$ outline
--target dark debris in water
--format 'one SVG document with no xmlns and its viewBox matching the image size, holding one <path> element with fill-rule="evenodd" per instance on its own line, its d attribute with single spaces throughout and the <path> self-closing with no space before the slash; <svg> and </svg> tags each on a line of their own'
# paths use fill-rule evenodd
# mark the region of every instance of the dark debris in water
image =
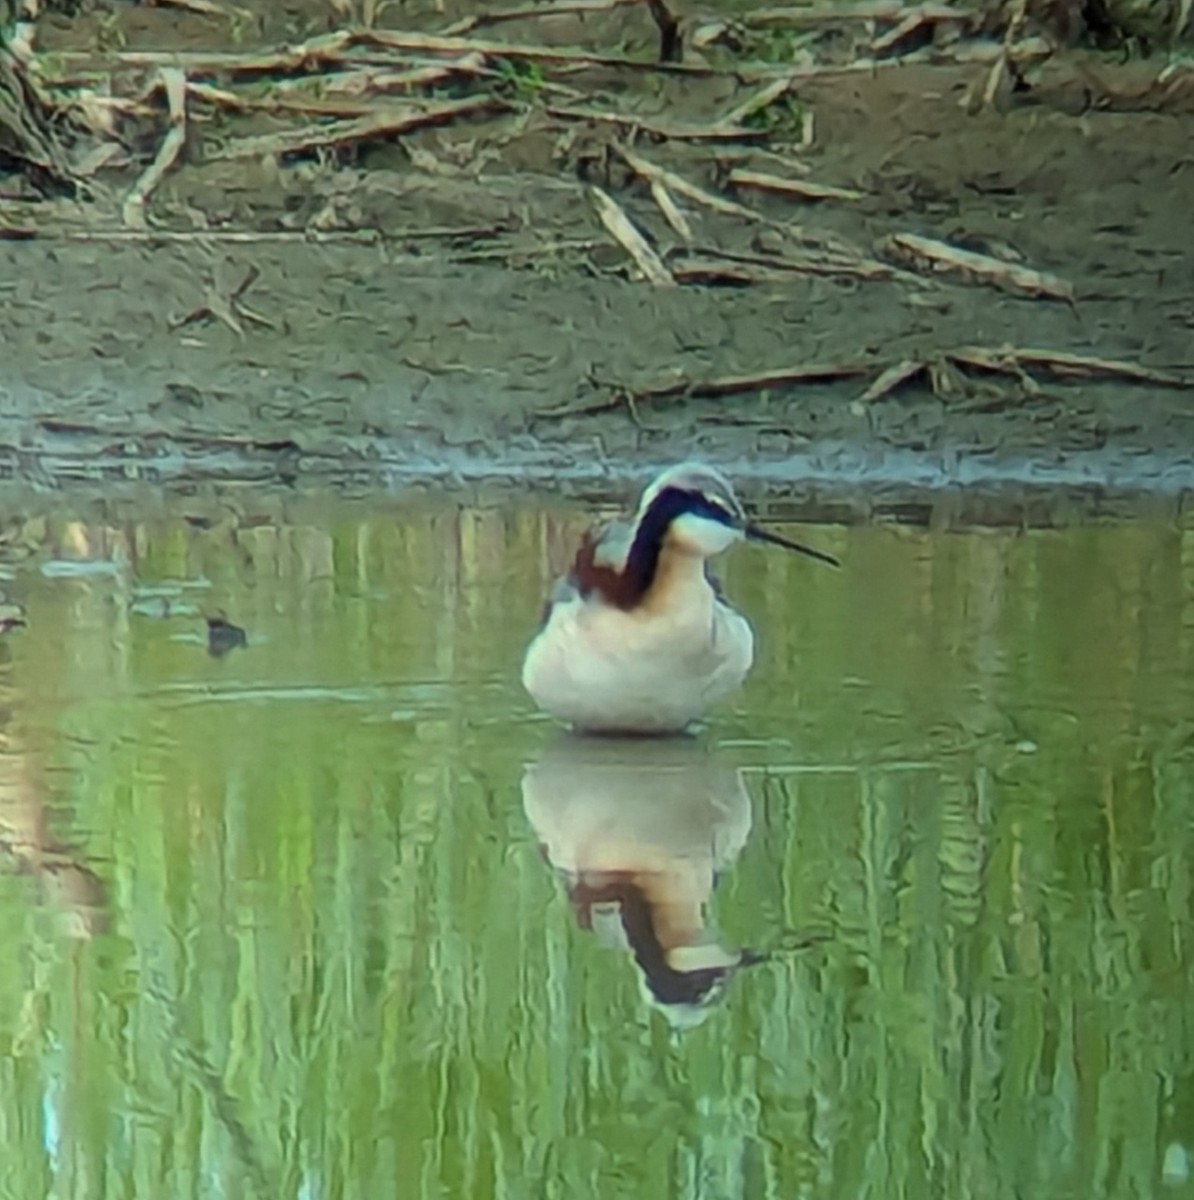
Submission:
<svg viewBox="0 0 1194 1200">
<path fill-rule="evenodd" d="M 7 633 L 15 629 L 26 627 L 27 623 L 24 609 L 20 604 L 0 602 L 0 634 Z"/>
<path fill-rule="evenodd" d="M 222 613 L 206 619 L 208 633 L 207 644 L 209 655 L 214 658 L 222 658 L 234 649 L 247 647 L 247 636 L 244 629 L 228 621 Z"/>
</svg>

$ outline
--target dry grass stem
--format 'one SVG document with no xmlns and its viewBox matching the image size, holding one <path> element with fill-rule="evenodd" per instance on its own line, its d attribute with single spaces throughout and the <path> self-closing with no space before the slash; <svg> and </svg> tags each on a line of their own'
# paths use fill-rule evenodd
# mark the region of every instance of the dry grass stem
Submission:
<svg viewBox="0 0 1194 1200">
<path fill-rule="evenodd" d="M 795 82 L 793 75 L 771 81 L 725 115 L 718 124 L 729 127 L 740 127 L 753 116 L 771 106 L 784 96 L 791 89 Z"/>
<path fill-rule="evenodd" d="M 679 208 L 664 183 L 660 179 L 655 179 L 650 182 L 650 189 L 652 197 L 667 222 L 678 235 L 687 242 L 692 240 L 693 234 L 687 218 Z"/>
<path fill-rule="evenodd" d="M 739 18 L 744 25 L 754 28 L 776 28 L 873 22 L 901 22 L 914 17 L 921 24 L 944 22 L 970 23 L 978 15 L 975 11 L 958 6 L 928 3 L 915 7 L 910 7 L 895 0 L 865 0 L 859 3 L 816 5 L 760 9 Z"/>
<path fill-rule="evenodd" d="M 703 247 L 698 252 L 725 263 L 732 263 L 747 267 L 783 272 L 790 276 L 794 274 L 828 276 L 845 276 L 867 280 L 888 280 L 898 277 L 898 272 L 888 264 L 856 255 L 828 249 L 819 249 L 817 255 L 806 254 L 798 256 L 746 254 Z"/>
<path fill-rule="evenodd" d="M 882 241 L 881 248 L 890 258 L 908 267 L 924 269 L 934 272 L 954 272 L 975 281 L 1032 296 L 1074 302 L 1073 286 L 1059 277 L 973 251 L 965 250 L 931 238 L 913 234 L 893 234 Z"/>
<path fill-rule="evenodd" d="M 1029 368 L 1044 370 L 1059 377 L 1074 378 L 1108 378 L 1180 389 L 1194 389 L 1194 377 L 1130 362 L 1062 351 L 1005 346 L 1000 348 L 964 347 L 951 351 L 948 356 L 960 365 L 988 371 L 1017 374 Z"/>
<path fill-rule="evenodd" d="M 483 96 L 417 107 L 389 108 L 381 109 L 359 118 L 288 130 L 273 134 L 237 138 L 212 151 L 209 157 L 213 159 L 230 159 L 287 154 L 392 137 L 417 129 L 454 120 L 460 117 L 505 109 L 505 103 L 495 97 Z"/>
<path fill-rule="evenodd" d="M 657 181 L 672 190 L 699 204 L 719 213 L 743 218 L 750 221 L 771 224 L 767 218 L 746 206 L 719 196 L 689 181 L 677 173 L 650 162 L 625 146 L 618 146 L 617 151 L 631 169 L 649 183 Z"/>
<path fill-rule="evenodd" d="M 675 285 L 675 280 L 661 259 L 624 211 L 611 196 L 599 187 L 593 186 L 591 190 L 603 225 L 634 261 L 645 278 L 658 287 L 670 287 Z"/>
<path fill-rule="evenodd" d="M 820 201 L 826 200 L 855 201 L 863 199 L 867 193 L 854 189 L 840 188 L 804 180 L 794 180 L 761 172 L 744 169 L 734 169 L 727 178 L 727 183 L 735 187 L 750 187 L 793 197 L 801 200 Z"/>
<path fill-rule="evenodd" d="M 695 63 L 661 63 L 577 49 L 358 27 L 314 37 L 297 44 L 273 50 L 184 52 L 152 50 L 128 50 L 104 52 L 72 52 L 55 55 L 58 64 L 90 70 L 173 66 L 186 71 L 189 76 L 283 73 L 351 62 L 350 52 L 378 51 L 396 55 L 450 56 L 482 55 L 488 58 L 584 67 L 605 67 L 640 72 L 710 75 L 725 75 L 725 70 Z"/>
<path fill-rule="evenodd" d="M 890 395 L 912 379 L 926 370 L 926 364 L 922 360 L 904 359 L 885 368 L 859 397 L 861 402 L 871 402 Z"/>
<path fill-rule="evenodd" d="M 157 7 L 170 7 L 192 12 L 202 15 L 224 18 L 231 18 L 234 14 L 234 10 L 226 8 L 209 0 L 152 0 Z"/>
<path fill-rule="evenodd" d="M 670 140 L 687 141 L 739 141 L 763 138 L 763 131 L 730 126 L 720 122 L 706 125 L 667 122 L 641 115 L 582 107 L 548 106 L 545 111 L 551 116 L 562 119 L 588 121 L 613 125 L 650 134 Z"/>
<path fill-rule="evenodd" d="M 579 15 L 609 12 L 619 8 L 638 4 L 641 0 L 561 0 L 548 7 L 540 4 L 488 11 L 471 15 L 455 22 L 444 31 L 448 36 L 464 36 L 479 28 L 517 20 L 548 18 L 563 15 Z"/>
<path fill-rule="evenodd" d="M 242 229 L 180 230 L 139 228 L 48 231 L 30 226 L 0 227 L 0 239 L 82 243 L 134 242 L 148 244 L 164 244 L 175 243 L 209 245 L 228 244 L 237 245 L 319 243 L 350 243 L 367 245 L 425 240 L 447 240 L 483 239 L 495 236 L 494 228 L 478 226 L 458 227 L 435 227 L 381 230 L 370 228 L 353 229 L 251 230 Z M 510 252 L 504 248 L 500 252 L 505 255 Z"/>
<path fill-rule="evenodd" d="M 122 218 L 125 225 L 134 228 L 143 228 L 146 224 L 145 210 L 151 194 L 177 160 L 185 144 L 186 136 L 186 103 L 187 83 L 185 73 L 173 68 L 165 68 L 160 71 L 160 78 L 167 100 L 169 122 L 167 131 L 152 162 L 142 174 L 126 197 L 122 207 Z"/>
</svg>

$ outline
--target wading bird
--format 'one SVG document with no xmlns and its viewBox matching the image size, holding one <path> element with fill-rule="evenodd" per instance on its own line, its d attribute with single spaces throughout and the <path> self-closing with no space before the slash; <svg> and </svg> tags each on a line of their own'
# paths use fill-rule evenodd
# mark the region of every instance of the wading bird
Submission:
<svg viewBox="0 0 1194 1200">
<path fill-rule="evenodd" d="M 781 546 L 834 565 L 832 556 L 769 532 L 750 522 L 729 481 L 718 471 L 701 464 L 687 463 L 665 470 L 644 491 L 633 519 L 595 528 L 585 535 L 571 570 L 552 590 L 540 628 L 526 651 L 522 675 L 523 684 L 542 710 L 586 733 L 661 735 L 680 733 L 710 705 L 739 687 L 753 661 L 753 636 L 750 624 L 723 596 L 708 567 L 708 560 L 742 539 Z"/>
<path fill-rule="evenodd" d="M 543 854 L 562 885 L 578 926 L 633 962 L 645 1001 L 677 1031 L 693 1028 L 707 1018 L 742 968 L 766 961 L 768 955 L 724 945 L 709 914 L 718 880 L 734 868 L 751 831 L 751 801 L 741 768 L 694 739 L 637 739 L 597 738 L 564 734 L 525 767 L 522 783 L 523 807 Z"/>
</svg>

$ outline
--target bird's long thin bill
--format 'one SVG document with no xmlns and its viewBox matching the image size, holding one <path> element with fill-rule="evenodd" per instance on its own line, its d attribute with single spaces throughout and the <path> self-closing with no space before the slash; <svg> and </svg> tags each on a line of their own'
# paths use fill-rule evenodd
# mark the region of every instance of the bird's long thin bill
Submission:
<svg viewBox="0 0 1194 1200">
<path fill-rule="evenodd" d="M 797 542 L 785 538 L 754 525 L 746 525 L 744 530 L 746 537 L 750 540 L 783 547 L 836 567 L 840 566 L 839 560 L 831 555 Z"/>
</svg>

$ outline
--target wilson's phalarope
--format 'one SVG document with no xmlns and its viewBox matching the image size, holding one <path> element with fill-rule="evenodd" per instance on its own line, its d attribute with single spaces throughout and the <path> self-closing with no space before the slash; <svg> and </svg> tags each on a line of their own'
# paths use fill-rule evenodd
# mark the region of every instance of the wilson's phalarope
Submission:
<svg viewBox="0 0 1194 1200">
<path fill-rule="evenodd" d="M 711 467 L 687 462 L 663 472 L 644 490 L 633 520 L 600 526 L 585 535 L 569 575 L 555 584 L 540 627 L 526 653 L 521 680 L 533 699 L 549 714 L 585 732 L 661 735 L 681 732 L 707 708 L 739 686 L 753 662 L 753 636 L 750 624 L 723 596 L 708 567 L 708 560 L 741 539 L 778 545 L 837 566 L 834 557 L 752 525 L 727 478 Z"/>
<path fill-rule="evenodd" d="M 523 808 L 544 855 L 564 886 L 578 925 L 608 946 L 628 952 L 635 965 L 646 1001 L 677 1031 L 702 1023 L 742 967 L 766 960 L 764 954 L 727 948 L 710 925 L 707 910 L 719 877 L 732 868 L 749 839 L 752 818 L 750 798 L 740 769 L 710 753 L 696 740 L 595 739 L 566 734 L 525 768 L 522 782 Z"/>
</svg>

